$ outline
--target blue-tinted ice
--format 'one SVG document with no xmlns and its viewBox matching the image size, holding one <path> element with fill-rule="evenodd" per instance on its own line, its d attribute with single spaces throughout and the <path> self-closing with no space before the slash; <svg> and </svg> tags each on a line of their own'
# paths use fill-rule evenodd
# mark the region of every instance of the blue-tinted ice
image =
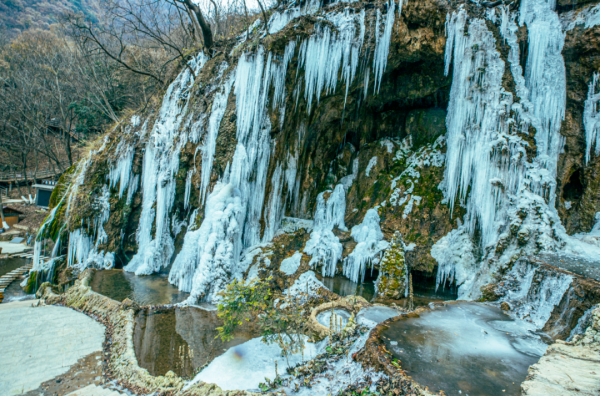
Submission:
<svg viewBox="0 0 600 396">
<path fill-rule="evenodd" d="M 520 385 L 527 375 L 528 367 L 537 361 L 545 351 L 546 346 L 537 335 L 533 334 L 530 323 L 515 321 L 496 307 L 475 303 L 461 302 L 438 307 L 414 318 L 404 318 L 393 323 L 382 333 L 386 347 L 400 362 L 402 369 L 419 383 L 436 392 L 442 390 L 448 395 L 520 395 Z"/>
</svg>

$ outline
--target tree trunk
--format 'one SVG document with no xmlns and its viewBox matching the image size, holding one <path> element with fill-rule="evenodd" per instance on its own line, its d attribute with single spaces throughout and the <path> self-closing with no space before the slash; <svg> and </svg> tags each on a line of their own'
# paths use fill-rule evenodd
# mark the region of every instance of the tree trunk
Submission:
<svg viewBox="0 0 600 396">
<path fill-rule="evenodd" d="M 23 177 L 26 184 L 28 188 L 29 195 L 33 194 L 32 193 L 31 186 L 28 179 L 26 171 L 27 162 L 26 157 L 22 154 L 22 164 Z"/>
<path fill-rule="evenodd" d="M 209 25 L 205 20 L 199 7 L 190 0 L 183 0 L 187 7 L 192 10 L 195 14 L 198 22 L 200 26 L 204 40 L 204 45 L 208 53 L 212 48 L 213 44 L 213 39 L 212 32 Z"/>
<path fill-rule="evenodd" d="M 15 183 L 16 187 L 18 188 L 19 194 L 19 195 L 23 195 L 23 193 L 20 185 L 17 179 L 16 175 L 16 171 L 14 171 L 13 176 Z"/>
<path fill-rule="evenodd" d="M 70 131 L 66 131 L 66 148 L 67 156 L 69 161 L 69 165 L 72 166 L 73 164 L 72 154 L 71 145 L 71 136 Z"/>
</svg>

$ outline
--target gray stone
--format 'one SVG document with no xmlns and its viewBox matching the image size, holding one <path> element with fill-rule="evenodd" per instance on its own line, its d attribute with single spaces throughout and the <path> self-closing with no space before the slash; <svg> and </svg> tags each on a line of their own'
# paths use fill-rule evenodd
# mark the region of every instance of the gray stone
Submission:
<svg viewBox="0 0 600 396">
<path fill-rule="evenodd" d="M 32 307 L 32 301 L 0 304 L 0 377 L 10 381 L 0 381 L 0 395 L 20 394 L 38 388 L 41 383 L 63 374 L 80 359 L 94 352 L 101 350 L 104 337 L 104 326 L 85 315 L 69 308 L 54 306 Z"/>
</svg>

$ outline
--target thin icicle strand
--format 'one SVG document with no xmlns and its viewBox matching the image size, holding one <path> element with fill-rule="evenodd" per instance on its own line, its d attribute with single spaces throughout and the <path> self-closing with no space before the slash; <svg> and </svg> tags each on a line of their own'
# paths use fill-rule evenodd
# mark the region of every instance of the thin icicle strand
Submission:
<svg viewBox="0 0 600 396">
<path fill-rule="evenodd" d="M 395 0 L 391 0 L 388 4 L 388 9 L 383 26 L 383 31 L 380 36 L 379 31 L 381 30 L 380 23 L 382 20 L 381 11 L 377 9 L 376 32 L 376 44 L 374 53 L 373 66 L 375 78 L 374 89 L 374 93 L 379 93 L 381 80 L 387 64 L 390 42 L 395 19 Z M 400 11 L 402 6 L 402 0 L 400 0 Z"/>
<path fill-rule="evenodd" d="M 595 145 L 595 153 L 597 157 L 600 153 L 600 110 L 599 106 L 600 98 L 600 93 L 596 93 L 596 88 L 598 84 L 598 80 L 600 73 L 594 73 L 589 84 L 587 98 L 584 104 L 584 123 L 586 135 L 586 164 L 589 162 L 592 150 Z"/>
</svg>

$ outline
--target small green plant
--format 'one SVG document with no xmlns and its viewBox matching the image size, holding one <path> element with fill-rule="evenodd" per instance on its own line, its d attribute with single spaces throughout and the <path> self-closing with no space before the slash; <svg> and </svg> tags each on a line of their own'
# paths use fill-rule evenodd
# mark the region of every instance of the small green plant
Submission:
<svg viewBox="0 0 600 396">
<path fill-rule="evenodd" d="M 307 322 L 303 315 L 304 313 L 303 303 L 308 300 L 309 296 L 302 293 L 292 296 L 284 296 L 277 300 L 273 299 L 271 282 L 272 278 L 270 277 L 263 280 L 259 279 L 250 284 L 246 284 L 235 280 L 223 291 L 219 295 L 223 298 L 218 306 L 218 315 L 224 322 L 222 327 L 216 328 L 219 332 L 218 336 L 224 341 L 230 341 L 234 336 L 235 330 L 245 322 L 255 321 L 259 329 L 264 342 L 268 344 L 275 343 L 282 349 L 281 355 L 287 359 L 291 355 L 297 353 L 303 353 L 305 347 L 304 334 L 307 329 Z"/>
</svg>

